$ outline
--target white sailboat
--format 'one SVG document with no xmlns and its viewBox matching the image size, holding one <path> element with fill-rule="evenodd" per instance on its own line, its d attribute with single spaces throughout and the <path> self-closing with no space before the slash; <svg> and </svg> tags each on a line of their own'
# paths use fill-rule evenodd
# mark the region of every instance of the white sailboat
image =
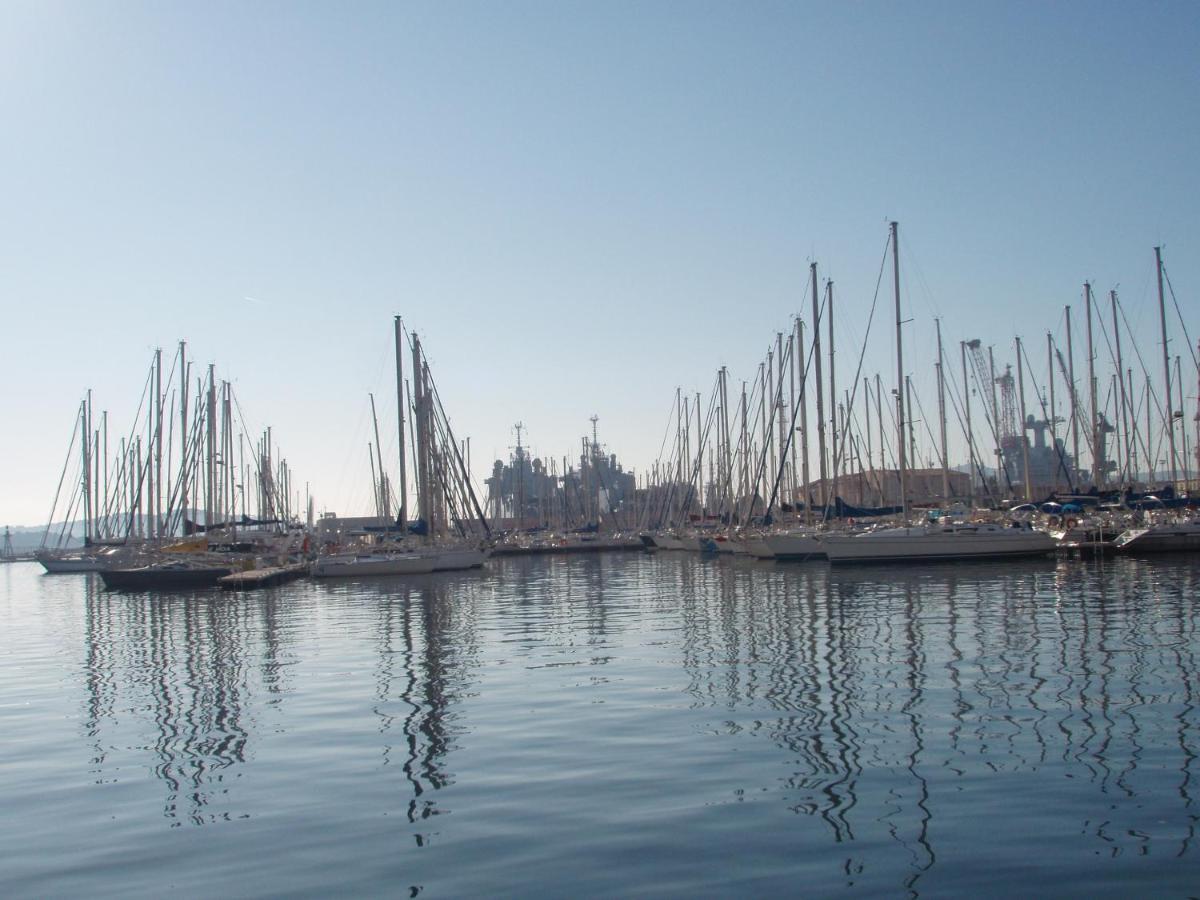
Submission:
<svg viewBox="0 0 1200 900">
<path fill-rule="evenodd" d="M 1015 523 L 1007 527 L 998 523 L 953 522 L 884 528 L 848 535 L 828 534 L 819 539 L 831 563 L 859 563 L 988 559 L 1003 557 L 1045 555 L 1056 550 L 1056 541 L 1046 533 L 1032 529 L 1027 523 Z"/>
<path fill-rule="evenodd" d="M 337 551 L 320 556 L 312 563 L 311 574 L 315 577 L 342 577 L 427 574 L 433 572 L 471 569 L 482 566 L 490 554 L 490 546 L 466 538 L 456 541 L 431 537 L 443 521 L 447 499 L 440 495 L 435 503 L 435 483 L 442 487 L 444 479 L 468 479 L 467 468 L 453 443 L 453 435 L 448 435 L 443 453 L 434 447 L 433 422 L 434 405 L 440 410 L 417 335 L 412 335 L 414 375 L 413 388 L 415 415 L 414 441 L 417 460 L 418 521 L 424 523 L 425 534 L 417 536 L 410 533 L 408 513 L 407 468 L 405 430 L 406 408 L 403 369 L 403 327 L 401 318 L 396 316 L 394 322 L 398 417 L 400 502 L 397 522 L 401 538 L 383 544 L 364 547 L 357 551 Z M 448 433 L 444 416 L 435 423 Z"/>
<path fill-rule="evenodd" d="M 820 541 L 831 563 L 858 563 L 984 559 L 1047 554 L 1055 549 L 1056 543 L 1049 535 L 1033 529 L 1026 523 L 1015 523 L 1009 527 L 994 523 L 952 522 L 936 522 L 918 525 L 882 528 L 851 535 L 825 535 Z M 906 518 L 908 510 L 906 462 L 905 379 L 903 361 L 901 300 L 898 246 L 898 223 L 892 221 L 890 238 L 892 247 L 896 313 L 898 466 L 902 507 Z"/>
<path fill-rule="evenodd" d="M 436 557 L 404 552 L 376 552 L 372 553 L 340 553 L 319 556 L 311 565 L 310 574 L 317 578 L 427 574 L 435 571 Z"/>
</svg>

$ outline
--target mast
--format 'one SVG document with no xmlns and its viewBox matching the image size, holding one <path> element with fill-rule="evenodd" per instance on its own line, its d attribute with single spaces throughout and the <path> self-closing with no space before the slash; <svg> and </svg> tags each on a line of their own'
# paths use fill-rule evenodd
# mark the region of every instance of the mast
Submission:
<svg viewBox="0 0 1200 900">
<path fill-rule="evenodd" d="M 946 423 L 944 365 L 943 347 L 940 326 L 940 319 L 935 319 L 937 337 L 938 359 L 936 367 L 937 375 L 942 471 L 942 482 L 943 498 L 949 502 L 950 496 L 947 427 Z"/>
<path fill-rule="evenodd" d="M 831 442 L 830 450 L 831 457 L 832 494 L 835 505 L 839 494 L 839 487 L 838 483 L 840 463 L 838 436 L 839 431 L 838 424 L 837 402 L 834 355 L 833 306 L 833 280 L 828 280 L 826 284 L 827 309 L 829 344 L 829 375 Z"/>
<path fill-rule="evenodd" d="M 793 420 L 790 426 L 793 430 L 788 436 L 788 444 L 790 448 L 789 483 L 788 495 L 794 517 L 796 492 L 797 470 L 797 449 L 794 431 L 795 425 L 794 420 L 796 408 L 796 358 L 799 351 L 794 328 L 789 335 L 789 356 L 792 363 L 788 366 L 790 385 L 789 408 L 793 416 Z"/>
<path fill-rule="evenodd" d="M 432 497 L 430 480 L 427 417 L 427 402 L 425 394 L 425 380 L 423 372 L 421 347 L 418 335 L 412 332 L 412 358 L 414 377 L 413 383 L 415 414 L 415 444 L 417 452 L 417 476 L 418 518 L 425 519 L 427 536 L 431 536 L 433 531 L 432 512 Z"/>
<path fill-rule="evenodd" d="M 91 543 L 91 522 L 92 518 L 91 483 L 90 437 L 89 408 L 91 400 L 91 389 L 87 389 L 87 399 L 81 402 L 80 417 L 82 441 L 81 440 L 84 508 L 83 513 L 83 523 L 84 541 L 85 547 Z"/>
<path fill-rule="evenodd" d="M 103 537 L 107 538 L 111 537 L 111 517 L 109 485 L 108 429 L 107 416 L 107 411 L 102 411 L 101 431 L 103 436 L 102 440 L 103 470 L 103 494 L 104 498 L 103 507 Z"/>
<path fill-rule="evenodd" d="M 1020 436 L 1023 459 L 1023 477 L 1025 497 L 1027 502 L 1032 502 L 1033 494 L 1030 469 L 1029 442 L 1026 434 L 1028 420 L 1026 410 L 1023 374 L 1024 364 L 1022 343 L 1019 335 L 1016 339 L 1016 345 L 1018 376 L 1018 385 L 1021 421 Z"/>
<path fill-rule="evenodd" d="M 1129 403 L 1125 387 L 1125 379 L 1121 376 L 1124 370 L 1120 334 L 1120 329 L 1117 312 L 1117 295 L 1115 290 L 1110 290 L 1110 298 L 1116 349 L 1117 378 L 1120 388 L 1119 394 L 1120 410 L 1120 422 L 1124 435 L 1124 461 L 1127 474 L 1125 481 L 1132 481 L 1133 475 L 1130 465 L 1132 446 L 1128 417 L 1128 409 Z"/>
<path fill-rule="evenodd" d="M 163 417 L 162 380 L 162 348 L 155 348 L 155 378 L 154 385 L 155 401 L 154 405 L 155 425 L 154 439 L 155 443 L 155 491 L 152 498 L 154 505 L 154 517 L 153 528 L 155 537 L 163 537 L 161 512 L 162 490 L 162 466 L 163 434 L 162 421 Z"/>
<path fill-rule="evenodd" d="M 777 375 L 776 404 L 778 424 L 777 444 L 778 450 L 778 459 L 774 470 L 777 476 L 781 474 L 786 475 L 786 468 L 788 456 L 789 445 L 794 446 L 794 442 L 789 442 L 787 421 L 785 417 L 784 394 L 784 367 L 785 363 L 782 332 L 777 332 L 777 342 L 776 365 Z M 783 482 L 786 496 L 786 477 L 779 479 Z M 795 406 L 788 406 L 787 410 L 790 414 Z"/>
<path fill-rule="evenodd" d="M 968 448 L 968 498 L 970 505 L 974 508 L 974 475 L 975 451 L 973 439 L 973 430 L 970 400 L 970 392 L 967 369 L 966 342 L 960 340 L 960 348 L 964 393 L 964 408 L 966 421 Z"/>
<path fill-rule="evenodd" d="M 727 495 L 732 501 L 733 494 L 732 487 L 732 475 L 729 433 L 730 426 L 728 412 L 727 368 L 723 365 L 720 370 L 721 437 L 724 446 L 718 448 L 721 469 L 720 484 L 721 507 L 727 506 L 724 499 Z"/>
<path fill-rule="evenodd" d="M 1164 414 L 1168 440 L 1169 464 L 1169 475 L 1172 486 L 1177 482 L 1177 467 L 1172 390 L 1172 382 L 1167 334 L 1163 286 L 1163 269 L 1160 246 L 1155 246 L 1155 251 L 1163 358 L 1165 410 Z"/>
<path fill-rule="evenodd" d="M 800 401 L 801 437 L 801 458 L 805 513 L 805 525 L 811 525 L 812 521 L 810 500 L 811 496 L 807 407 L 805 348 L 803 340 L 804 328 L 801 316 L 796 316 L 797 364 L 800 368 Z"/>
<path fill-rule="evenodd" d="M 1066 325 L 1069 385 L 1069 398 L 1071 406 L 1070 416 L 1072 440 L 1073 463 L 1077 474 L 1080 468 L 1080 457 L 1076 384 L 1074 366 L 1073 347 L 1071 321 L 1071 306 L 1066 305 Z"/>
<path fill-rule="evenodd" d="M 188 474 L 187 470 L 188 446 L 187 411 L 188 404 L 186 346 L 182 339 L 179 343 L 180 375 L 180 453 L 181 529 L 186 535 L 186 528 L 182 523 L 188 512 Z"/>
<path fill-rule="evenodd" d="M 1086 281 L 1084 285 L 1087 344 L 1089 391 L 1091 418 L 1093 469 L 1093 484 L 1098 487 L 1104 482 L 1102 437 L 1100 430 L 1097 389 L 1098 387 L 1095 379 L 1092 322 L 1091 284 Z"/>
<path fill-rule="evenodd" d="M 898 252 L 898 223 L 894 221 L 891 224 L 891 236 L 893 255 L 897 360 L 897 386 L 896 397 L 898 417 L 897 422 L 899 444 L 898 469 L 902 514 L 906 519 L 908 514 L 905 433 L 905 404 L 904 399 L 905 383 L 903 361 L 902 324 L 899 257 Z"/>
<path fill-rule="evenodd" d="M 696 444 L 697 448 L 696 465 L 698 484 L 699 502 L 701 519 L 703 520 L 706 514 L 706 502 L 707 496 L 705 490 L 703 465 L 704 453 L 704 437 L 701 418 L 701 395 L 698 390 L 695 395 L 694 411 L 696 416 Z M 597 417 L 593 415 L 593 455 L 599 467 L 599 449 L 596 434 L 596 423 Z M 597 496 L 600 491 L 597 487 Z"/>
<path fill-rule="evenodd" d="M 394 319 L 398 421 L 399 488 L 400 504 L 398 519 L 402 537 L 407 537 L 407 477 L 405 435 L 405 417 L 406 411 L 403 370 L 402 318 L 397 314 Z"/>
<path fill-rule="evenodd" d="M 205 528 L 206 534 L 212 525 L 215 511 L 216 499 L 214 491 L 215 480 L 216 430 L 216 406 L 214 372 L 214 365 L 210 363 L 208 368 L 209 379 L 207 395 L 207 420 L 206 439 L 207 443 L 206 472 L 206 493 Z"/>
<path fill-rule="evenodd" d="M 813 328 L 814 344 L 813 357 L 815 364 L 819 468 L 822 503 L 823 507 L 828 507 L 828 475 L 826 457 L 826 438 L 824 412 L 822 365 L 820 333 L 820 316 L 817 271 L 817 265 L 814 261 L 810 264 L 813 318 Z"/>
</svg>

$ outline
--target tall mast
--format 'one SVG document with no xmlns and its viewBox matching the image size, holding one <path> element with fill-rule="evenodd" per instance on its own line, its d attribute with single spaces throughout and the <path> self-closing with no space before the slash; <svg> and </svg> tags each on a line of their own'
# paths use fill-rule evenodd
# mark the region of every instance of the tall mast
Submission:
<svg viewBox="0 0 1200 900">
<path fill-rule="evenodd" d="M 1124 370 L 1120 334 L 1120 329 L 1117 312 L 1117 295 L 1115 290 L 1110 290 L 1110 296 L 1115 342 L 1117 370 L 1117 380 L 1120 386 L 1119 396 L 1120 408 L 1120 422 L 1124 435 L 1124 463 L 1127 474 L 1124 480 L 1131 481 L 1134 476 L 1130 464 L 1132 449 L 1132 444 L 1128 418 L 1128 410 L 1129 402 L 1125 387 L 1125 380 L 1122 374 Z"/>
<path fill-rule="evenodd" d="M 900 286 L 900 273 L 898 247 L 898 223 L 894 221 L 891 224 L 891 236 L 893 255 L 897 360 L 897 419 L 899 452 L 898 453 L 898 470 L 902 513 L 907 519 L 908 511 L 907 486 L 907 467 L 905 429 L 906 422 L 904 397 L 905 385 L 903 362 L 901 299 Z"/>
<path fill-rule="evenodd" d="M 1077 473 L 1080 469 L 1080 457 L 1076 382 L 1075 378 L 1071 318 L 1071 306 L 1066 305 L 1066 325 L 1069 385 L 1070 415 L 1072 442 L 1073 464 Z"/>
<path fill-rule="evenodd" d="M 695 395 L 694 411 L 696 418 L 696 444 L 697 448 L 696 463 L 700 512 L 703 521 L 706 510 L 706 497 L 704 481 L 703 461 L 704 455 L 704 438 L 701 417 L 701 395 L 698 390 Z M 599 466 L 599 448 L 596 436 L 596 425 L 597 417 L 593 415 L 593 457 Z M 599 485 L 596 492 L 599 498 Z"/>
<path fill-rule="evenodd" d="M 180 377 L 180 490 L 181 528 L 186 535 L 186 529 L 183 525 L 183 520 L 188 514 L 188 468 L 187 464 L 189 443 L 188 439 L 187 416 L 188 399 L 187 378 L 188 367 L 186 361 L 186 346 L 184 341 L 179 341 Z"/>
<path fill-rule="evenodd" d="M 421 347 L 418 335 L 412 332 L 413 385 L 415 413 L 415 443 L 417 451 L 417 474 L 418 518 L 424 518 L 429 536 L 433 533 L 432 510 L 432 496 L 430 488 L 429 456 L 427 420 L 427 404 L 423 372 Z"/>
<path fill-rule="evenodd" d="M 777 375 L 776 404 L 778 424 L 777 435 L 778 458 L 774 471 L 776 477 L 786 473 L 786 468 L 789 448 L 787 419 L 785 419 L 784 388 L 785 381 L 784 374 L 784 367 L 785 363 L 782 332 L 777 332 L 777 342 L 776 365 Z M 786 497 L 786 478 L 783 478 L 784 492 Z M 790 406 L 786 409 L 789 414 L 794 407 Z"/>
<path fill-rule="evenodd" d="M 162 348 L 156 348 L 155 353 L 154 406 L 155 428 L 154 432 L 155 448 L 155 490 L 152 498 L 154 506 L 153 513 L 154 518 L 153 527 L 154 536 L 161 538 L 162 534 L 161 503 L 163 490 L 162 485 L 163 416 L 162 379 Z"/>
<path fill-rule="evenodd" d="M 788 427 L 793 429 L 788 436 L 788 444 L 790 451 L 788 491 L 789 501 L 794 510 L 797 475 L 796 469 L 797 457 L 796 437 L 794 433 L 794 419 L 796 407 L 796 356 L 799 351 L 794 328 L 789 335 L 789 352 L 791 363 L 788 368 L 790 384 L 789 397 L 789 410 L 792 415 L 792 422 Z"/>
<path fill-rule="evenodd" d="M 800 372 L 800 382 L 801 458 L 805 513 L 805 524 L 812 525 L 810 496 L 811 497 L 808 431 L 805 350 L 803 338 L 804 330 L 802 319 L 797 315 L 796 324 L 797 365 Z"/>
<path fill-rule="evenodd" d="M 83 484 L 83 529 L 85 546 L 91 543 L 91 523 L 92 515 L 91 484 L 90 433 L 90 426 L 88 414 L 91 396 L 90 388 L 87 392 L 87 399 L 81 402 L 80 420 Z"/>
<path fill-rule="evenodd" d="M 1172 382 L 1166 323 L 1163 284 L 1163 269 L 1161 255 L 1161 247 L 1155 246 L 1155 251 L 1163 358 L 1165 410 L 1165 423 L 1168 439 L 1169 465 L 1169 476 L 1173 487 L 1177 479 L 1177 467 L 1172 390 Z"/>
<path fill-rule="evenodd" d="M 402 318 L 397 314 L 394 318 L 394 333 L 396 364 L 396 372 L 398 419 L 399 488 L 400 504 L 398 519 L 402 537 L 407 535 L 407 473 L 405 435 L 405 421 L 406 411 L 403 370 Z"/>
<path fill-rule="evenodd" d="M 1102 441 L 1098 405 L 1097 384 L 1095 379 L 1092 325 L 1091 283 L 1085 282 L 1084 286 L 1087 344 L 1089 391 L 1091 418 L 1093 469 L 1093 484 L 1098 487 L 1102 484 L 1105 478 Z"/>
<path fill-rule="evenodd" d="M 108 428 L 107 421 L 107 410 L 102 411 L 101 431 L 103 436 L 102 452 L 103 464 L 103 521 L 104 537 L 111 537 L 110 497 L 109 492 Z"/>
<path fill-rule="evenodd" d="M 949 502 L 950 497 L 948 451 L 945 398 L 944 360 L 942 340 L 940 326 L 940 319 L 935 319 L 938 352 L 937 375 L 939 414 L 942 470 L 942 482 L 943 498 Z"/>
<path fill-rule="evenodd" d="M 967 369 L 966 342 L 960 340 L 960 349 L 963 378 L 964 400 L 964 408 L 966 421 L 968 448 L 968 499 L 972 508 L 974 505 L 975 450 L 973 439 L 973 430 L 970 400 L 970 392 Z"/>
<path fill-rule="evenodd" d="M 828 279 L 826 287 L 829 347 L 829 380 L 831 443 L 831 469 L 833 501 L 836 505 L 839 492 L 838 480 L 840 464 L 839 449 L 837 401 L 835 371 L 833 316 L 833 281 Z"/>
<path fill-rule="evenodd" d="M 727 372 L 726 366 L 722 366 L 719 372 L 721 419 L 720 440 L 722 445 L 718 447 L 720 474 L 719 479 L 720 483 L 719 492 L 720 502 L 718 507 L 727 507 L 726 498 L 733 498 L 729 430 Z M 722 509 L 723 513 L 728 509 Z"/>
<path fill-rule="evenodd" d="M 216 505 L 215 488 L 216 426 L 216 405 L 214 372 L 215 366 L 210 363 L 208 370 L 209 379 L 207 397 L 207 425 L 206 436 L 207 440 L 206 475 L 206 494 L 205 529 L 206 533 L 213 523 Z"/>
<path fill-rule="evenodd" d="M 1023 477 L 1025 497 L 1026 501 L 1033 501 L 1033 488 L 1030 469 L 1029 442 L 1026 433 L 1028 420 L 1026 410 L 1023 373 L 1024 365 L 1022 341 L 1018 335 L 1016 339 L 1016 345 L 1018 376 L 1018 385 L 1021 421 L 1019 438 L 1021 442 L 1023 461 Z"/>
<path fill-rule="evenodd" d="M 828 506 L 828 475 L 826 457 L 826 444 L 824 410 L 820 328 L 820 316 L 817 271 L 817 263 L 810 263 L 813 318 L 813 332 L 814 346 L 813 357 L 815 365 L 819 469 L 822 505 Z"/>
</svg>

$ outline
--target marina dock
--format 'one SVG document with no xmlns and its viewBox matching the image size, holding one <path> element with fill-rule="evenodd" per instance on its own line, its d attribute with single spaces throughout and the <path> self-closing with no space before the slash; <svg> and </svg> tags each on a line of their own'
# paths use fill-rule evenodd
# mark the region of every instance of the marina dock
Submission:
<svg viewBox="0 0 1200 900">
<path fill-rule="evenodd" d="M 280 584 L 306 576 L 309 570 L 308 562 L 256 569 L 233 573 L 219 579 L 218 584 L 222 590 L 251 590 Z"/>
</svg>

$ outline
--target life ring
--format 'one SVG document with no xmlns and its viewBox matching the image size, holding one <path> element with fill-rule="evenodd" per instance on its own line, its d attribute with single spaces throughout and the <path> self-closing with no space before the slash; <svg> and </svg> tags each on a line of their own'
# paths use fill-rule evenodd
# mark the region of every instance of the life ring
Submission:
<svg viewBox="0 0 1200 900">
<path fill-rule="evenodd" d="M 1067 517 L 1064 521 L 1064 526 L 1067 531 L 1073 528 L 1078 524 L 1078 520 L 1073 517 Z"/>
</svg>

